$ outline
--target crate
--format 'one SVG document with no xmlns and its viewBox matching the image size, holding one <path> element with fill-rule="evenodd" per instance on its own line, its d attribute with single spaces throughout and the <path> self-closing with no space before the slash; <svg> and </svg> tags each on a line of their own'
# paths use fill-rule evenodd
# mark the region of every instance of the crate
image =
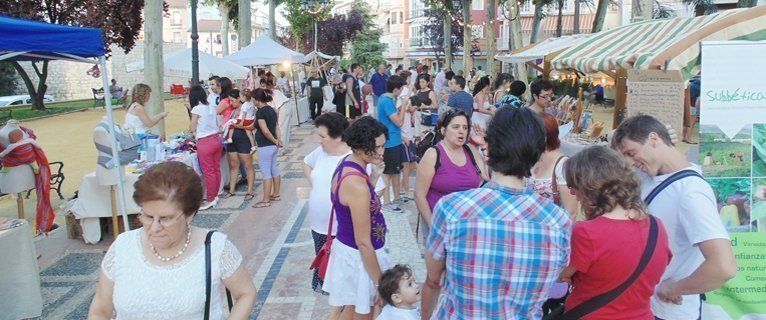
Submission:
<svg viewBox="0 0 766 320">
<path fill-rule="evenodd" d="M 66 216 L 67 234 L 67 239 L 82 239 L 82 228 L 78 220 L 77 220 L 72 212 L 68 212 Z M 112 217 L 103 217 L 99 218 L 102 237 L 103 235 L 112 233 Z M 129 214 L 128 219 L 131 230 L 142 227 L 142 225 L 138 218 L 138 214 Z M 121 215 L 118 219 L 119 228 L 120 232 L 124 232 L 124 223 Z"/>
</svg>

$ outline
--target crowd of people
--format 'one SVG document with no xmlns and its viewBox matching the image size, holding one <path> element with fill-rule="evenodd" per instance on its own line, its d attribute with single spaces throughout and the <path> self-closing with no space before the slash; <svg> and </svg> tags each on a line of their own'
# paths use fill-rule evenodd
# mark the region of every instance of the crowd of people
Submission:
<svg viewBox="0 0 766 320">
<path fill-rule="evenodd" d="M 468 79 L 445 68 L 432 77 L 427 66 L 395 69 L 382 65 L 364 80 L 364 68 L 356 64 L 338 74 L 320 75 L 316 69 L 305 82 L 319 145 L 304 158 L 303 170 L 311 188 L 308 205 L 311 233 L 317 255 L 330 248 L 325 268 L 314 268 L 310 285 L 317 294 L 328 295 L 331 319 L 700 319 L 703 294 L 721 286 L 737 272 L 728 234 L 718 216 L 716 200 L 700 169 L 675 148 L 675 131 L 648 115 L 629 117 L 610 135 L 610 145 L 591 146 L 569 157 L 562 152 L 557 119 L 546 112 L 555 96 L 552 83 L 539 79 L 528 85 L 503 72 L 493 80 L 479 69 Z M 220 197 L 232 196 L 241 169 L 248 185 L 246 197 L 253 198 L 252 150 L 256 151 L 264 181 L 263 198 L 253 206 L 259 208 L 280 200 L 280 178 L 276 157 L 287 136 L 282 104 L 286 101 L 273 74 L 262 73 L 259 88 L 235 90 L 228 78 L 211 78 L 209 94 L 199 86 L 190 89 L 190 129 L 195 133 L 206 189 L 202 200 L 201 179 L 176 164 L 157 165 L 145 173 L 136 185 L 135 201 L 140 205 L 143 228 L 123 234 L 111 246 L 101 266 L 101 276 L 88 318 L 108 319 L 114 311 L 137 319 L 170 313 L 195 315 L 210 312 L 221 319 L 225 303 L 218 297 L 202 304 L 200 269 L 172 268 L 183 276 L 162 277 L 163 268 L 212 241 L 214 290 L 231 290 L 230 319 L 245 319 L 257 293 L 242 265 L 242 256 L 223 234 L 209 234 L 188 224 L 197 211 L 214 206 Z M 388 228 L 384 213 L 402 214 L 402 205 L 412 201 L 418 213 L 418 237 L 426 264 L 426 279 L 415 279 L 412 267 L 392 261 L 385 249 Z M 167 114 L 148 117 L 142 108 L 151 92 L 137 84 L 126 121 L 149 128 Z M 230 168 L 230 188 L 219 195 L 219 162 L 225 149 Z M 143 293 L 127 282 L 163 283 L 161 291 Z M 163 290 L 186 290 L 189 300 L 162 298 Z M 331 85 L 333 110 L 327 110 L 327 85 Z M 435 128 L 430 129 L 430 114 L 439 114 Z M 533 100 L 522 99 L 528 86 Z M 414 190 L 408 189 L 414 171 Z M 144 301 L 147 294 L 158 298 Z"/>
</svg>

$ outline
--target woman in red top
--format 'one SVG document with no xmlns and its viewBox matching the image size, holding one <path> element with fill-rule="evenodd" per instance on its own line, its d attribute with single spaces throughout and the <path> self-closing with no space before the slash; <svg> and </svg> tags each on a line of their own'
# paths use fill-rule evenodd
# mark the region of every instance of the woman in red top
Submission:
<svg viewBox="0 0 766 320">
<path fill-rule="evenodd" d="M 599 146 L 583 150 L 566 162 L 565 173 L 567 184 L 572 192 L 582 204 L 587 220 L 575 223 L 571 241 L 570 265 L 562 272 L 561 279 L 574 285 L 566 302 L 564 310 L 570 310 L 593 297 L 607 292 L 623 283 L 635 270 L 647 244 L 650 221 L 640 193 L 640 181 L 627 163 L 614 150 Z M 654 320 L 649 301 L 671 257 L 667 234 L 660 220 L 656 218 L 658 225 L 658 236 L 655 250 L 645 269 L 626 291 L 608 304 L 585 316 L 580 319 L 639 319 Z"/>
</svg>

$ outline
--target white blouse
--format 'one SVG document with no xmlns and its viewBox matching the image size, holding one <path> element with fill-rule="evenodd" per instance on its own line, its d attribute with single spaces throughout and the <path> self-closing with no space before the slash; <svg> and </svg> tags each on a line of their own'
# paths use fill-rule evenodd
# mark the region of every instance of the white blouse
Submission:
<svg viewBox="0 0 766 320">
<path fill-rule="evenodd" d="M 206 283 L 204 246 L 198 247 L 195 252 L 173 265 L 160 266 L 150 263 L 143 253 L 141 242 L 142 228 L 122 233 L 110 247 L 102 262 L 101 267 L 106 276 L 114 282 L 113 303 L 118 320 L 131 319 L 203 319 L 206 294 Z M 212 277 L 211 319 L 225 319 L 222 280 L 230 277 L 242 262 L 242 256 L 224 233 L 216 232 L 211 239 L 211 273 Z"/>
</svg>

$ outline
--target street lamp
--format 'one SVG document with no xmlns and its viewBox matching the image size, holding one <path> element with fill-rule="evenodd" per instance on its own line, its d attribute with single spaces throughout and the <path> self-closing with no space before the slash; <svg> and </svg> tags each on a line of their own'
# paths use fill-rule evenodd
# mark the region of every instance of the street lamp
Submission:
<svg viewBox="0 0 766 320">
<path fill-rule="evenodd" d="M 316 15 L 320 13 L 324 7 L 331 2 L 328 0 L 301 0 L 301 9 L 307 11 L 310 15 L 314 16 L 314 51 L 317 51 L 317 36 L 318 32 Z"/>
<path fill-rule="evenodd" d="M 192 59 L 192 86 L 199 84 L 199 64 L 198 41 L 199 37 L 197 27 L 197 0 L 191 0 L 191 21 Z"/>
</svg>

